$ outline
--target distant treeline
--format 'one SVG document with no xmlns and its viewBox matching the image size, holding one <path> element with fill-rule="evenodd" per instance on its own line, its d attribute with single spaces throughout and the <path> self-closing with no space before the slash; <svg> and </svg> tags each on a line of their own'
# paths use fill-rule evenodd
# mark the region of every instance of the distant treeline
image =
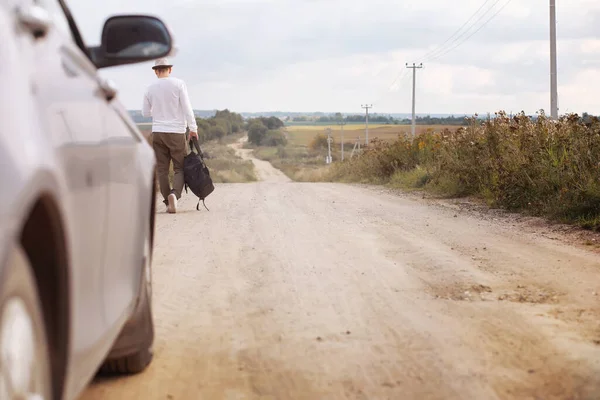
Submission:
<svg viewBox="0 0 600 400">
<path fill-rule="evenodd" d="M 248 131 L 252 123 L 258 123 L 269 131 L 281 130 L 284 125 L 282 119 L 272 116 L 247 119 L 241 114 L 224 109 L 215 111 L 213 116 L 196 119 L 199 129 L 199 135 L 201 142 L 221 138 L 226 135 L 238 133 L 243 130 Z M 339 113 L 315 117 L 307 116 L 296 116 L 284 123 L 288 125 L 334 125 L 343 119 L 347 124 L 365 124 L 365 115 L 351 115 L 343 116 Z M 435 117 L 427 116 L 417 116 L 416 125 L 431 125 L 466 126 L 474 118 L 481 120 L 493 119 L 497 116 L 460 116 Z M 370 124 L 395 125 L 411 125 L 411 119 L 407 118 L 398 119 L 388 115 L 369 115 Z M 142 118 L 137 111 L 130 111 L 130 114 L 136 123 L 146 123 L 151 122 L 151 118 Z M 584 112 L 579 118 L 582 123 L 589 124 L 593 122 L 596 117 L 590 113 Z M 262 142 L 266 133 L 261 133 L 265 130 L 261 128 L 258 136 L 254 136 L 255 142 Z M 532 121 L 537 121 L 538 115 L 528 116 Z M 272 133 L 269 137 L 277 136 L 278 140 L 280 136 Z M 262 139 L 258 139 L 259 135 Z"/>
<path fill-rule="evenodd" d="M 343 116 L 339 113 L 317 117 L 301 116 L 292 118 L 292 123 L 335 124 L 342 120 L 348 123 L 366 123 L 366 115 L 351 115 Z M 465 116 L 433 117 L 429 116 L 416 116 L 416 124 L 421 125 L 449 125 L 462 126 L 467 124 L 467 120 Z M 381 115 L 370 115 L 369 122 L 373 124 L 394 125 L 408 125 L 412 123 L 412 120 L 407 118 L 403 119 L 396 119 L 391 116 Z"/>
<path fill-rule="evenodd" d="M 317 117 L 303 116 L 295 117 L 287 124 L 292 125 L 310 124 L 321 125 L 336 124 L 341 121 L 351 124 L 361 124 L 366 123 L 366 115 L 351 115 L 343 116 L 339 113 Z M 496 117 L 491 115 L 479 116 L 459 116 L 433 117 L 428 115 L 426 116 L 416 116 L 416 125 L 436 125 L 459 126 L 467 126 L 473 118 L 483 121 L 487 119 L 493 119 Z M 375 124 L 392 125 L 410 125 L 413 121 L 409 118 L 396 119 L 390 116 L 378 115 L 369 115 L 369 123 Z M 585 111 L 581 117 L 581 122 L 588 124 L 592 122 L 595 117 Z M 527 116 L 533 121 L 538 120 L 538 115 Z M 510 116 L 512 118 L 523 113 Z"/>
</svg>

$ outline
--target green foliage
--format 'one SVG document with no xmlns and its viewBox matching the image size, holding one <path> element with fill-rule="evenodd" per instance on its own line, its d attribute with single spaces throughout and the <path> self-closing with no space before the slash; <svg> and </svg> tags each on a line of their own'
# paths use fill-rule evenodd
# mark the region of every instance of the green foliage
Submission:
<svg viewBox="0 0 600 400">
<path fill-rule="evenodd" d="M 260 142 L 261 145 L 270 147 L 285 146 L 287 143 L 287 139 L 282 131 L 278 130 L 268 130 Z"/>
<path fill-rule="evenodd" d="M 218 139 L 220 139 L 224 137 L 226 133 L 223 127 L 218 125 L 216 126 L 211 127 L 210 132 L 211 137 Z"/>
<path fill-rule="evenodd" d="M 273 130 L 280 129 L 284 127 L 284 123 L 279 118 L 275 117 L 257 117 L 259 118 L 254 118 L 249 120 L 247 124 L 249 128 L 249 126 L 257 122 L 259 122 L 265 126 L 269 130 Z"/>
<path fill-rule="evenodd" d="M 216 112 L 215 116 L 207 119 L 195 118 L 198 126 L 198 133 L 200 144 L 208 141 L 217 139 L 219 140 L 228 135 L 239 133 L 244 125 L 244 121 L 241 115 L 225 109 Z"/>
<path fill-rule="evenodd" d="M 260 117 L 258 118 L 254 118 L 248 121 L 247 126 L 249 142 L 254 145 L 259 146 L 284 146 L 288 143 L 285 134 L 280 130 L 284 127 L 284 123 L 279 119 L 275 117 Z"/>
<path fill-rule="evenodd" d="M 491 205 L 514 210 L 526 210 L 534 214 L 551 216 L 558 219 L 577 222 L 586 227 L 600 229 L 600 122 L 596 117 L 585 116 L 581 118 L 575 114 L 565 116 L 556 122 L 550 120 L 541 112 L 535 120 L 522 113 L 510 119 L 504 112 L 500 112 L 484 121 L 474 118 L 468 119 L 469 125 L 452 131 L 447 129 L 440 133 L 427 132 L 419 135 L 414 139 L 402 137 L 393 143 L 375 142 L 360 156 L 341 164 L 334 165 L 330 178 L 345 181 L 390 182 L 393 176 L 396 182 L 407 184 L 413 178 L 412 186 L 419 186 L 425 181 L 425 187 L 440 194 L 455 196 L 475 195 L 484 198 Z M 412 176 L 404 174 L 416 170 L 421 171 Z"/>
<path fill-rule="evenodd" d="M 394 173 L 390 178 L 390 182 L 393 186 L 397 186 L 403 188 L 423 188 L 431 179 L 431 175 L 427 170 L 420 167 L 417 167 L 409 171 L 403 171 L 399 170 Z"/>
<path fill-rule="evenodd" d="M 248 138 L 249 142 L 255 145 L 260 145 L 267 133 L 268 129 L 260 120 L 255 120 L 249 125 L 248 130 Z"/>
</svg>

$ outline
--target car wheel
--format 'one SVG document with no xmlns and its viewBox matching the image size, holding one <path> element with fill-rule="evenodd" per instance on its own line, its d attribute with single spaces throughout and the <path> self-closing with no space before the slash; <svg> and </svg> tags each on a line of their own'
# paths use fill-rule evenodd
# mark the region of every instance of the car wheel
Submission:
<svg viewBox="0 0 600 400">
<path fill-rule="evenodd" d="M 154 338 L 154 330 L 152 310 L 152 243 L 149 234 L 145 241 L 143 259 L 144 264 L 143 269 L 144 273 L 142 282 L 140 302 L 133 318 L 127 323 L 116 342 L 117 349 L 122 348 L 128 349 L 124 355 L 114 356 L 110 356 L 104 363 L 100 370 L 101 374 L 134 374 L 142 372 L 151 362 L 153 358 L 152 346 Z M 131 351 L 131 344 L 135 345 Z"/>
<path fill-rule="evenodd" d="M 0 280 L 0 399 L 31 399 L 40 400 L 52 398 L 52 390 L 51 371 L 46 332 L 37 287 L 29 261 L 23 250 L 15 245 L 9 252 L 8 262 Z"/>
</svg>

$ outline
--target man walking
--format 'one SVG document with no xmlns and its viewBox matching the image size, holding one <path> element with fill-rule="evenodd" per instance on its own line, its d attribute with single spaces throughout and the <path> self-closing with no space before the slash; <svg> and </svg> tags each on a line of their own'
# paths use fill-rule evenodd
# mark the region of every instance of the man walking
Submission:
<svg viewBox="0 0 600 400">
<path fill-rule="evenodd" d="M 157 168 L 160 190 L 169 213 L 177 213 L 177 202 L 180 198 L 184 185 L 183 163 L 188 151 L 186 132 L 186 128 L 189 128 L 191 137 L 197 137 L 197 125 L 185 84 L 182 80 L 171 77 L 172 67 L 168 60 L 163 58 L 156 61 L 153 68 L 158 80 L 149 86 L 144 97 L 142 112 L 144 117 L 152 117 L 152 140 L 157 162 Z M 172 189 L 169 180 L 169 168 L 171 160 L 173 162 L 174 176 Z"/>
</svg>

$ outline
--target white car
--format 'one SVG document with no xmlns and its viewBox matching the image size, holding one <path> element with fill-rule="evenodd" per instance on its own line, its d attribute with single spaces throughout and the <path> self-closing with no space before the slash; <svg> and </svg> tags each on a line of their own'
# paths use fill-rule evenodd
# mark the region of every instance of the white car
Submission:
<svg viewBox="0 0 600 400">
<path fill-rule="evenodd" d="M 114 86 L 100 78 L 96 71 L 101 68 L 157 59 L 171 54 L 172 40 L 168 29 L 159 19 L 149 16 L 116 16 L 106 20 L 100 46 L 89 47 L 85 45 L 63 0 L 0 0 L 0 187 L 0 400 L 33 399 L 68 400 L 77 398 L 99 370 L 115 373 L 138 373 L 151 362 L 154 335 L 151 302 L 151 259 L 153 243 L 155 180 L 155 157 L 152 149 L 117 99 Z"/>
</svg>

